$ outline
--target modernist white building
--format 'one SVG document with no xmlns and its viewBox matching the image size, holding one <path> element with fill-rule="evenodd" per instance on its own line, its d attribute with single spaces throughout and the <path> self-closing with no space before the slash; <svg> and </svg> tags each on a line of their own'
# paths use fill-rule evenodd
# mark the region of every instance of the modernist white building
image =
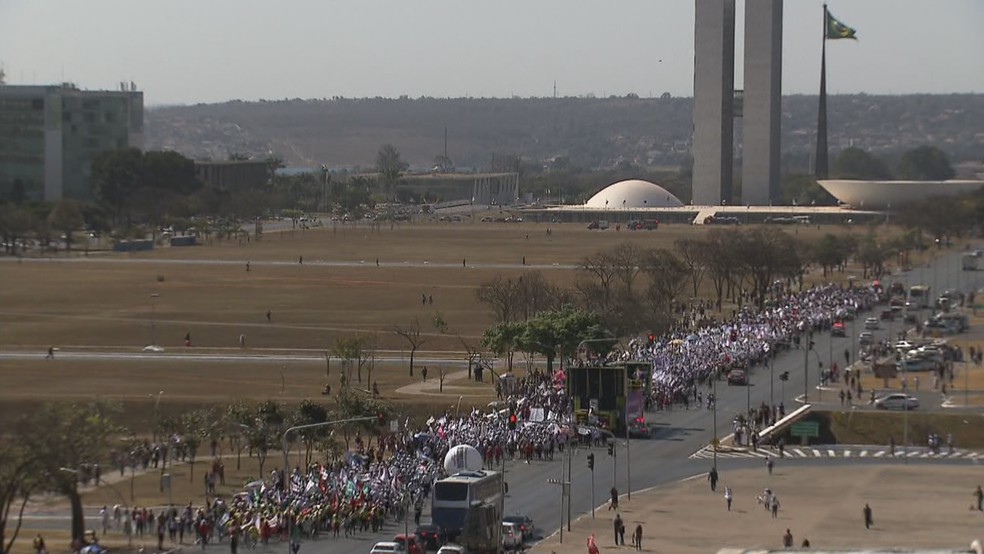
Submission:
<svg viewBox="0 0 984 554">
<path fill-rule="evenodd" d="M 629 209 L 658 208 L 671 208 L 680 207 L 684 205 L 678 198 L 664 188 L 654 183 L 645 180 L 631 179 L 617 182 L 608 186 L 590 198 L 585 204 L 584 208 L 590 208 L 614 210 Z"/>
<path fill-rule="evenodd" d="M 890 209 L 893 204 L 897 206 L 934 197 L 956 195 L 974 192 L 984 186 L 984 180 L 909 181 L 839 180 L 819 180 L 820 186 L 842 203 L 856 209 L 873 210 Z"/>
</svg>

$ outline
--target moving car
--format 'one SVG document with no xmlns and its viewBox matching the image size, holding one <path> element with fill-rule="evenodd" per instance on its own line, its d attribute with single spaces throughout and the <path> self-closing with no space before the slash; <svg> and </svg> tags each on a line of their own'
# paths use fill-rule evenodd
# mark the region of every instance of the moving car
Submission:
<svg viewBox="0 0 984 554">
<path fill-rule="evenodd" d="M 894 344 L 894 349 L 905 352 L 910 350 L 916 347 L 911 343 L 902 339 Z"/>
<path fill-rule="evenodd" d="M 872 330 L 876 330 L 880 328 L 879 319 L 874 317 L 870 317 L 865 320 L 864 325 L 865 329 Z"/>
<path fill-rule="evenodd" d="M 525 541 L 533 538 L 534 531 L 535 529 L 533 521 L 528 515 L 514 515 L 503 517 L 503 522 L 517 524 L 522 534 L 522 539 Z"/>
<path fill-rule="evenodd" d="M 446 544 L 438 550 L 437 554 L 468 554 L 466 548 L 462 546 L 453 544 Z"/>
<path fill-rule="evenodd" d="M 897 409 L 902 410 L 906 409 L 911 410 L 918 408 L 918 399 L 912 396 L 902 393 L 893 393 L 877 398 L 874 403 L 875 407 L 879 409 Z"/>
<path fill-rule="evenodd" d="M 873 344 L 874 340 L 874 335 L 870 332 L 866 331 L 859 334 L 859 344 L 863 346 Z"/>
<path fill-rule="evenodd" d="M 745 371 L 740 369 L 735 369 L 728 372 L 727 379 L 728 385 L 747 385 L 747 375 Z"/>
<path fill-rule="evenodd" d="M 402 551 L 401 545 L 395 542 L 377 542 L 370 551 L 370 554 L 395 554 L 399 551 Z"/>
<path fill-rule="evenodd" d="M 420 542 L 424 547 L 428 551 L 432 550 L 437 551 L 446 541 L 446 534 L 443 527 L 439 525 L 429 524 L 418 526 L 414 533 Z"/>
<path fill-rule="evenodd" d="M 831 337 L 846 337 L 846 331 L 843 322 L 833 322 L 831 329 Z"/>
</svg>

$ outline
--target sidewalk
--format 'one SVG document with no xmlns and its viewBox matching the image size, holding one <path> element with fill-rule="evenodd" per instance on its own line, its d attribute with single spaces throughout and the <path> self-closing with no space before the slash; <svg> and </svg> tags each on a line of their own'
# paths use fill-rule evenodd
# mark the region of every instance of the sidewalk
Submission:
<svg viewBox="0 0 984 554">
<path fill-rule="evenodd" d="M 556 533 L 530 549 L 530 554 L 586 553 L 586 539 L 593 532 L 602 552 L 631 551 L 631 534 L 639 522 L 643 527 L 643 551 L 671 554 L 714 553 L 725 547 L 779 549 L 787 527 L 793 535 L 796 547 L 807 537 L 813 549 L 859 547 L 966 548 L 974 538 L 984 538 L 984 513 L 971 509 L 976 486 L 984 483 L 984 473 L 977 464 L 955 465 L 897 464 L 805 467 L 778 462 L 771 477 L 764 468 L 730 471 L 719 466 L 720 478 L 716 492 L 711 492 L 704 473 L 682 482 L 634 494 L 631 503 L 622 495 L 620 512 L 625 524 L 627 546 L 614 546 L 612 522 L 616 514 L 603 505 L 592 520 L 590 514 L 573 522 L 571 533 L 565 530 L 563 545 Z M 767 486 L 779 496 L 781 508 L 775 520 L 755 500 Z M 872 507 L 874 527 L 866 531 L 861 514 L 866 503 Z M 730 513 L 723 498 L 724 485 L 730 485 L 735 499 Z M 540 523 L 540 527 L 551 528 L 558 522 Z"/>
</svg>

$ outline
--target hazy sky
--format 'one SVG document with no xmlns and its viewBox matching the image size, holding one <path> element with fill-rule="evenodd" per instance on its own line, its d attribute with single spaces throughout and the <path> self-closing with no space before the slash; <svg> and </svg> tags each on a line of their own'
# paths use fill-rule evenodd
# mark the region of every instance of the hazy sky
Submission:
<svg viewBox="0 0 984 554">
<path fill-rule="evenodd" d="M 498 0 L 494 2 L 447 0 L 0 0 L 0 60 L 10 85 L 72 81 L 84 88 L 117 88 L 120 81 L 135 81 L 149 105 L 263 99 L 384 96 L 493 97 L 552 95 L 555 80 L 558 95 L 692 95 L 694 0 Z M 833 93 L 984 92 L 984 0 L 829 0 L 829 9 L 840 21 L 857 29 L 859 41 L 840 40 L 828 42 L 828 92 Z M 815 94 L 818 89 L 822 22 L 822 0 L 790 0 L 785 3 L 783 92 Z M 743 36 L 743 0 L 738 0 L 736 87 L 741 88 L 740 44 Z"/>
</svg>

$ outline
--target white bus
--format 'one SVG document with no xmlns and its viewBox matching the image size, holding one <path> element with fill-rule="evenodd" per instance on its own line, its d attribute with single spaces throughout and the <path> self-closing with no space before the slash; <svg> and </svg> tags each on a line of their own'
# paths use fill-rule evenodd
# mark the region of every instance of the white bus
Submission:
<svg viewBox="0 0 984 554">
<path fill-rule="evenodd" d="M 435 482 L 432 498 L 432 524 L 443 526 L 449 541 L 466 547 L 470 554 L 499 554 L 502 550 L 501 527 L 504 507 L 502 474 L 494 471 L 462 471 Z"/>
<path fill-rule="evenodd" d="M 920 309 L 926 309 L 932 307 L 933 302 L 930 296 L 930 287 L 926 285 L 912 285 L 909 290 L 907 302 L 907 308 L 919 310 Z"/>
</svg>

